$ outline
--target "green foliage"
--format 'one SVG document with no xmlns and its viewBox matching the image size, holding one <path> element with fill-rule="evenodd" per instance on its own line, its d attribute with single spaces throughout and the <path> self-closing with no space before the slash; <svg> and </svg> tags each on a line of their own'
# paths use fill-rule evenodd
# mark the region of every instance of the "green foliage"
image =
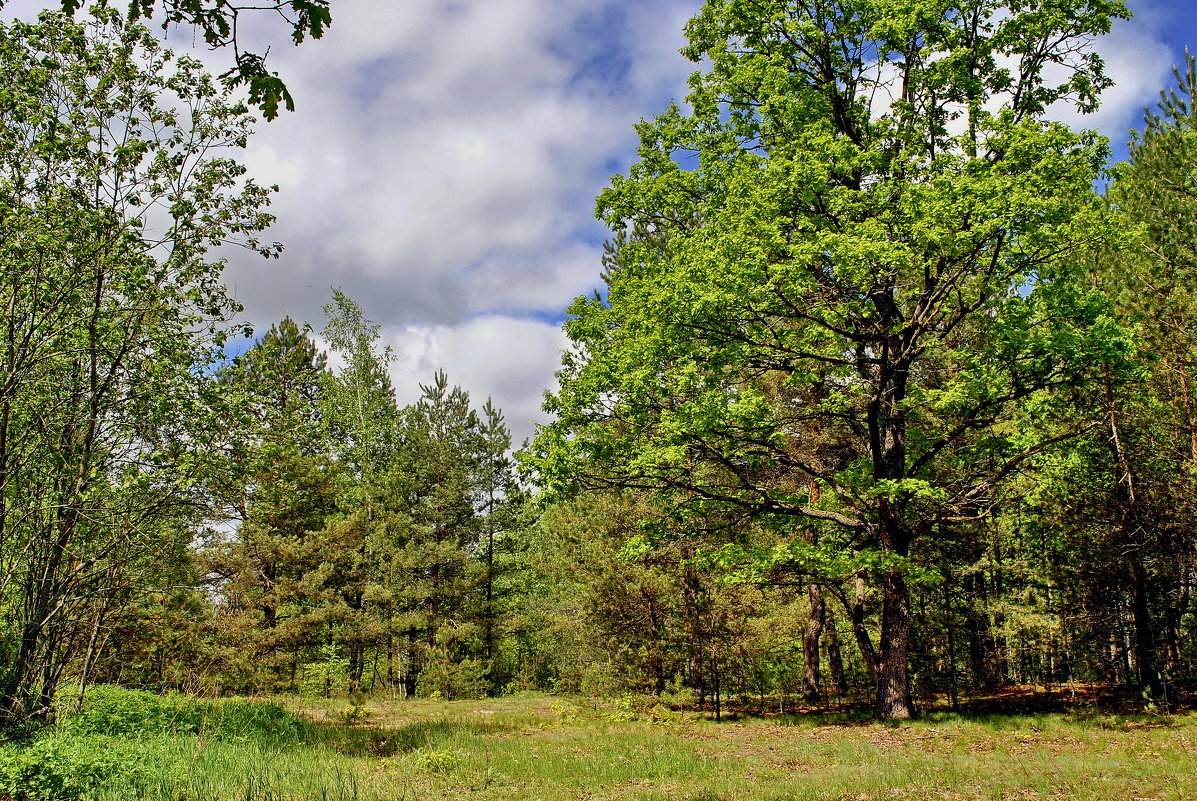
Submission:
<svg viewBox="0 0 1197 801">
<path fill-rule="evenodd" d="M 1092 382 L 1101 366 L 1121 375 L 1134 345 L 1074 252 L 1083 244 L 1107 237 L 1112 224 L 1092 188 L 1108 152 L 1101 138 L 1044 120 L 1045 109 L 1062 100 L 1091 111 L 1108 80 L 1096 54 L 1078 56 L 1076 47 L 1129 13 L 1120 1 L 1065 0 L 1046 14 L 1027 5 L 861 2 L 830 4 L 710 0 L 688 24 L 686 56 L 705 65 L 690 81 L 689 112 L 676 105 L 638 126 L 641 159 L 599 196 L 598 213 L 616 232 L 629 231 L 606 273 L 608 294 L 576 299 L 564 328 L 573 342 L 545 408 L 558 419 L 540 432 L 529 462 L 558 498 L 584 488 L 648 490 L 669 521 L 741 517 L 773 530 L 798 530 L 840 558 L 879 553 L 881 562 L 855 566 L 881 596 L 881 637 L 875 661 L 878 713 L 901 718 L 912 714 L 906 659 L 911 644 L 909 567 L 929 558 L 936 538 L 991 512 L 1008 477 L 1053 441 L 1043 425 L 1017 429 L 1011 423 L 1054 389 Z"/>
<path fill-rule="evenodd" d="M 301 669 L 302 676 L 300 690 L 309 696 L 328 695 L 331 689 L 343 687 L 348 674 L 349 660 L 342 655 L 335 643 L 325 643 L 317 649 L 316 656 L 310 659 Z"/>
<path fill-rule="evenodd" d="M 237 423 L 227 434 L 229 444 L 219 469 L 212 473 L 211 490 L 217 518 L 223 517 L 235 524 L 236 534 L 230 537 L 225 526 L 211 528 L 201 558 L 204 568 L 220 578 L 224 613 L 214 619 L 222 638 L 242 640 L 239 648 L 219 659 L 227 669 L 225 681 L 242 690 L 270 690 L 281 676 L 294 677 L 294 650 L 314 645 L 323 619 L 313 607 L 318 595 L 324 544 L 317 535 L 334 516 L 342 471 L 328 452 L 321 407 L 326 358 L 316 347 L 307 330 L 288 318 L 271 327 L 256 344 L 217 374 L 226 402 Z"/>
<path fill-rule="evenodd" d="M 244 147 L 251 119 L 192 59 L 172 57 L 144 30 L 108 10 L 82 26 L 58 16 L 0 27 L 0 305 L 11 310 L 0 347 L 0 705 L 13 737 L 48 717 L 59 679 L 226 692 L 300 692 L 342 724 L 366 719 L 365 692 L 448 700 L 547 687 L 592 699 L 565 723 L 687 725 L 686 708 L 785 711 L 873 698 L 879 715 L 901 717 L 942 700 L 954 707 L 1011 682 L 1134 684 L 1149 708 L 1166 709 L 1195 665 L 1197 432 L 1191 382 L 1197 374 L 1194 69 L 1191 58 L 1135 140 L 1104 201 L 1092 191 L 1109 151 L 1099 137 L 1045 120 L 1054 102 L 1092 110 L 1108 81 L 1087 43 L 1127 12 L 1116 0 L 1061 0 L 1057 3 L 708 0 L 689 25 L 687 55 L 700 64 L 688 102 L 640 125 L 640 161 L 599 197 L 599 214 L 614 230 L 601 261 L 607 292 L 576 301 L 565 327 L 573 342 L 547 407 L 558 416 L 523 458 L 547 492 L 531 502 L 513 476 L 503 413 L 435 373 L 413 406 L 398 408 L 380 328 L 359 304 L 335 289 L 321 333 L 339 367 L 331 371 L 308 326 L 284 317 L 235 360 L 221 356 L 234 304 L 206 250 L 229 239 L 271 256 L 279 247 L 259 241 L 269 194 L 215 146 Z M 357 780 L 288 784 L 296 739 L 318 733 L 269 705 L 215 704 L 99 686 L 50 736 L 4 754 L 9 795 L 87 796 L 90 773 L 113 794 L 159 758 L 162 798 L 357 795 Z M 422 773 L 445 796 L 504 780 L 443 722 L 398 733 L 365 726 L 339 746 L 356 759 L 401 750 L 395 770 Z M 238 6 L 138 1 L 131 17 L 166 8 L 168 24 L 198 24 L 210 45 L 230 44 Z M 233 74 L 269 118 L 291 97 L 258 55 L 241 53 Z M 195 739 L 215 763 L 244 739 L 246 787 L 210 772 L 200 788 L 177 761 Z M 328 5 L 287 3 L 297 42 L 324 32 Z M 106 746 L 140 737 L 146 754 Z"/>
<path fill-rule="evenodd" d="M 91 801 L 99 796 L 100 787 L 110 792 L 123 790 L 133 796 L 135 789 L 149 779 L 147 767 L 134 750 L 127 747 L 114 747 L 110 738 L 73 734 L 44 736 L 28 746 L 0 746 L 0 796 L 16 799 L 28 798 L 40 801 Z"/>
<path fill-rule="evenodd" d="M 266 211 L 272 191 L 248 180 L 236 156 L 254 127 L 251 115 L 191 58 L 173 56 L 148 30 L 105 10 L 83 25 L 50 13 L 35 23 L 7 22 L 0 27 L 0 204 L 5 209 L 0 236 L 0 299 L 8 321 L 0 340 L 0 547 L 0 724 L 47 714 L 56 683 L 69 663 L 82 656 L 84 676 L 92 669 L 93 648 L 113 610 L 174 577 L 166 558 L 186 551 L 212 461 L 211 449 L 228 429 L 210 379 L 238 305 L 219 280 L 224 263 L 208 253 L 215 246 L 235 242 L 269 257 L 279 248 L 257 238 L 273 219 Z"/>
<path fill-rule="evenodd" d="M 283 743 L 296 742 L 309 735 L 306 726 L 275 703 L 238 701 L 232 702 L 206 701 L 175 693 L 163 695 L 102 685 L 89 688 L 80 711 L 63 714 L 58 726 L 59 733 L 85 736 L 138 737 L 173 734 L 199 734 L 220 739 L 252 738 L 263 741 Z"/>
<path fill-rule="evenodd" d="M 420 749 L 411 754 L 411 762 L 420 770 L 438 774 L 449 774 L 459 765 L 459 757 L 451 751 L 433 749 L 429 750 Z"/>
<path fill-rule="evenodd" d="M 447 649 L 439 648 L 430 653 L 428 662 L 420 673 L 416 692 L 422 697 L 449 700 L 481 698 L 485 696 L 489 687 L 486 674 L 487 670 L 485 663 L 473 658 L 454 660 Z"/>
<path fill-rule="evenodd" d="M 0 793 L 6 797 L 44 801 L 91 801 L 102 798 L 156 798 L 172 784 L 181 783 L 186 773 L 180 764 L 163 765 L 159 762 L 172 739 L 189 738 L 195 742 L 236 744 L 241 748 L 285 749 L 318 738 L 315 729 L 274 704 L 243 701 L 205 701 L 178 694 L 161 695 L 102 685 L 90 688 L 79 712 L 62 712 L 58 725 L 28 743 L 0 745 Z"/>
<path fill-rule="evenodd" d="M 238 20 L 247 12 L 271 10 L 290 27 L 290 36 L 296 46 L 308 38 L 320 39 L 332 22 L 329 0 L 288 0 L 270 8 L 218 0 L 207 2 L 199 0 L 134 0 L 129 3 L 127 16 L 130 22 L 154 17 L 161 13 L 163 29 L 175 26 L 187 26 L 192 28 L 210 48 L 233 48 L 235 64 L 220 76 L 229 86 L 247 86 L 250 102 L 258 106 L 267 120 L 275 119 L 280 102 L 289 110 L 294 110 L 293 99 L 284 82 L 266 67 L 266 55 L 244 50 L 237 38 Z M 70 16 L 86 5 L 82 0 L 61 0 L 61 10 Z M 102 2 L 99 7 L 106 7 L 108 3 Z"/>
<path fill-rule="evenodd" d="M 349 702 L 339 713 L 339 718 L 347 724 L 352 725 L 364 721 L 370 717 L 371 712 L 365 708 L 366 696 L 362 693 L 358 692 L 350 693 Z"/>
</svg>

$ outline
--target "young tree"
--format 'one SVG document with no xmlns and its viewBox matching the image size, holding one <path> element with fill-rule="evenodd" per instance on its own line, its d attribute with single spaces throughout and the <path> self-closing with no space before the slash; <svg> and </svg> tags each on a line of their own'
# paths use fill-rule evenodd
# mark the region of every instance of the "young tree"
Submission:
<svg viewBox="0 0 1197 801">
<path fill-rule="evenodd" d="M 209 247 L 234 240 L 269 255 L 278 249 L 254 238 L 272 220 L 264 211 L 269 192 L 244 179 L 244 167 L 222 154 L 244 146 L 252 120 L 192 59 L 172 57 L 148 31 L 106 12 L 85 26 L 51 14 L 34 24 L 15 22 L 0 26 L 0 79 L 6 87 L 0 104 L 0 302 L 5 312 L 0 334 L 0 653 L 0 723 L 46 714 L 65 665 L 91 638 L 89 601 L 130 580 L 122 566 L 161 547 L 164 520 L 194 518 L 206 404 L 211 362 L 223 340 L 225 322 L 237 308 L 219 280 L 222 262 L 208 257 Z"/>
<path fill-rule="evenodd" d="M 315 592 L 304 579 L 322 563 L 315 536 L 335 512 L 339 470 L 329 457 L 320 408 L 322 383 L 326 380 L 326 358 L 305 330 L 287 316 L 218 375 L 229 408 L 238 413 L 224 465 L 212 475 L 214 503 L 224 509 L 223 518 L 235 523 L 236 532 L 214 531 L 203 559 L 222 599 L 221 612 L 239 620 L 246 645 L 252 645 L 259 667 L 282 672 L 282 679 L 293 679 L 301 650 L 311 642 L 319 625 L 312 618 Z"/>
<path fill-rule="evenodd" d="M 710 0 L 689 24 L 686 55 L 711 66 L 691 79 L 690 114 L 676 106 L 639 127 L 641 160 L 599 197 L 600 216 L 616 229 L 643 227 L 653 235 L 631 240 L 606 297 L 577 300 L 565 328 L 574 342 L 547 408 L 559 418 L 538 437 L 535 462 L 545 483 L 564 492 L 580 484 L 651 488 L 665 505 L 700 518 L 712 508 L 735 508 L 769 525 L 820 526 L 822 550 L 857 556 L 849 570 L 870 579 L 882 598 L 874 664 L 877 714 L 892 718 L 910 717 L 911 576 L 928 541 L 988 512 L 998 483 L 1046 445 L 1040 432 L 1007 426 L 1010 407 L 1091 376 L 1095 364 L 1118 364 L 1128 346 L 1101 296 L 1087 288 L 1072 251 L 1105 231 L 1092 186 L 1107 152 L 1100 139 L 1043 119 L 1046 108 L 1065 100 L 1091 111 L 1108 81 L 1086 43 L 1128 12 L 1118 0 L 1063 0 L 1046 8 L 996 0 L 938 0 L 916 4 L 871 0 Z"/>
<path fill-rule="evenodd" d="M 346 650 L 349 691 L 356 691 L 361 684 L 368 649 L 387 638 L 394 610 L 394 588 L 384 567 L 394 563 L 394 530 L 405 523 L 387 496 L 386 477 L 396 464 L 396 428 L 400 419 L 388 371 L 391 354 L 389 348 L 378 349 L 379 327 L 367 318 L 359 305 L 337 289 L 332 302 L 323 308 L 329 319 L 321 335 L 343 362 L 339 371 L 325 375 L 323 413 L 328 438 L 343 469 L 344 480 L 339 500 L 340 515 L 324 529 L 322 581 L 326 593 L 330 643 Z"/>
<path fill-rule="evenodd" d="M 507 454 L 511 444 L 510 434 L 505 424 L 501 410 L 494 406 L 492 399 L 488 398 L 482 410 L 479 433 L 480 457 L 479 513 L 482 519 L 483 532 L 480 546 L 484 567 L 483 585 L 484 593 L 481 615 L 483 630 L 483 656 L 490 663 L 495 657 L 499 613 L 496 595 L 496 546 L 506 528 L 510 527 L 519 497 L 511 462 Z"/>
<path fill-rule="evenodd" d="M 336 452 L 359 478 L 363 505 L 369 507 L 369 486 L 380 469 L 388 463 L 393 453 L 393 440 L 397 417 L 397 409 L 388 369 L 393 356 L 389 348 L 378 350 L 379 326 L 366 318 L 360 306 L 340 290 L 334 290 L 334 300 L 323 308 L 329 321 L 321 333 L 333 352 L 340 355 L 344 363 L 339 371 L 324 375 L 324 419 Z"/>
<path fill-rule="evenodd" d="M 476 623 L 468 613 L 470 597 L 481 588 L 484 577 L 477 560 L 482 532 L 479 510 L 486 486 L 484 441 L 481 422 L 470 404 L 469 394 L 457 386 L 449 387 L 446 373 L 438 372 L 430 385 L 422 385 L 423 397 L 406 411 L 402 431 L 403 450 L 402 485 L 411 525 L 404 543 L 404 566 L 408 579 L 408 602 L 419 609 L 418 618 L 427 648 L 472 646 L 477 634 Z"/>
</svg>

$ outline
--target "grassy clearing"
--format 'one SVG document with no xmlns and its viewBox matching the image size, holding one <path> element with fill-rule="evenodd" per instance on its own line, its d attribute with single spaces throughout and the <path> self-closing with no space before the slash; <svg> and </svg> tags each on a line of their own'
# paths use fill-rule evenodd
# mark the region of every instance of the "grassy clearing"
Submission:
<svg viewBox="0 0 1197 801">
<path fill-rule="evenodd" d="M 600 800 L 671 801 L 951 799 L 1158 799 L 1176 801 L 1192 798 L 1197 784 L 1197 714 L 1160 717 L 1048 714 L 961 716 L 937 712 L 909 725 L 894 726 L 816 715 L 713 721 L 694 713 L 674 713 L 659 707 L 637 713 L 628 702 L 589 703 L 546 696 L 457 702 L 370 702 L 368 721 L 351 727 L 335 721 L 344 705 L 283 700 L 277 704 L 236 701 L 208 706 L 203 714 L 159 717 L 151 726 L 124 725 L 105 734 L 95 713 L 89 727 L 66 723 L 31 746 L 4 746 L 0 766 L 40 747 L 85 775 L 92 759 L 95 779 L 90 787 L 48 785 L 45 797 L 190 801 L 410 801 L 440 799 Z"/>
</svg>

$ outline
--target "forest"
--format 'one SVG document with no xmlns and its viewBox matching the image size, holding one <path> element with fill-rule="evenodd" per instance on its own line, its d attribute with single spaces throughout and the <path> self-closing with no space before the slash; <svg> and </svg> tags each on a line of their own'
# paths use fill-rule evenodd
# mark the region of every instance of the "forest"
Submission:
<svg viewBox="0 0 1197 801">
<path fill-rule="evenodd" d="M 1130 14 L 1121 1 L 708 0 L 687 26 L 691 96 L 638 126 L 639 158 L 596 199 L 610 232 L 593 294 L 576 299 L 563 323 L 569 341 L 537 435 L 520 447 L 492 399 L 473 398 L 442 371 L 429 375 L 415 404 L 398 403 L 380 327 L 358 301 L 333 287 L 322 320 L 282 319 L 252 331 L 222 278 L 226 246 L 276 257 L 283 246 L 268 239 L 273 188 L 256 183 L 239 160 L 257 120 L 287 106 L 286 84 L 251 59 L 217 78 L 137 21 L 155 8 L 76 10 L 0 24 L 0 753 L 0 799 L 460 797 L 459 767 L 477 798 L 535 797 L 498 779 L 489 746 L 432 747 L 456 730 L 441 708 L 497 715 L 477 737 L 525 725 L 680 725 L 794 715 L 867 724 L 893 754 L 909 747 L 894 721 L 926 726 L 951 714 L 1114 709 L 1187 731 L 1197 679 L 1197 117 L 1197 66 L 1189 55 L 1116 164 L 1105 138 L 1049 119 L 1057 104 L 1093 112 L 1111 83 L 1090 43 Z M 383 756 L 443 784 L 366 792 L 337 761 L 338 790 L 168 785 L 134 753 L 100 739 L 168 729 L 222 749 L 252 729 L 278 750 L 330 738 L 337 725 L 336 759 Z M 234 43 L 218 15 L 167 2 L 173 23 L 200 25 L 210 45 Z M 295 40 L 320 36 L 328 5 L 293 3 Z M 884 798 L 889 777 L 859 796 L 838 785 L 784 798 Z M 687 799 L 746 798 L 732 786 Z"/>
</svg>

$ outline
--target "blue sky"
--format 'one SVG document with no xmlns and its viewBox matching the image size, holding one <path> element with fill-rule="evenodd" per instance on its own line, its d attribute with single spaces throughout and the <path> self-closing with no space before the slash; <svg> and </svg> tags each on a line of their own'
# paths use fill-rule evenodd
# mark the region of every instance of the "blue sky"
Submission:
<svg viewBox="0 0 1197 801">
<path fill-rule="evenodd" d="M 594 197 L 635 155 L 634 123 L 661 112 L 670 99 L 684 97 L 691 64 L 679 55 L 684 21 L 700 7 L 700 0 L 333 0 L 334 24 L 324 39 L 293 48 L 275 23 L 260 19 L 245 33 L 271 49 L 270 63 L 287 79 L 299 109 L 259 128 L 247 151 L 248 166 L 257 180 L 281 186 L 274 209 L 280 218 L 271 234 L 288 248 L 278 261 L 264 262 L 230 251 L 227 280 L 260 330 L 287 314 L 322 327 L 321 308 L 337 285 L 362 304 L 397 354 L 392 376 L 401 401 L 411 401 L 439 367 L 482 402 L 489 394 L 505 411 L 518 441 L 532 432 L 565 342 L 558 323 L 571 299 L 595 286 L 604 231 L 593 219 Z M 1121 154 L 1129 129 L 1141 125 L 1143 107 L 1152 104 L 1188 45 L 1197 48 L 1197 0 L 1129 0 L 1136 17 L 1096 44 L 1116 82 L 1099 113 L 1082 119 L 1063 110 L 1061 119 L 1104 132 Z M 8 0 L 4 14 L 26 16 L 46 0 Z M 228 53 L 200 54 L 218 70 L 226 68 Z M 191 35 L 179 31 L 172 37 L 181 49 L 191 45 Z"/>
<path fill-rule="evenodd" d="M 1197 0 L 1149 0 L 1142 2 L 1133 1 L 1129 4 L 1136 16 L 1128 23 L 1120 23 L 1115 35 L 1126 29 L 1145 31 L 1154 39 L 1157 47 L 1140 51 L 1142 72 L 1124 70 L 1126 65 L 1120 65 L 1118 73 L 1110 72 L 1124 86 L 1142 90 L 1145 97 L 1122 127 L 1111 126 L 1103 131 L 1110 138 L 1115 160 L 1126 159 L 1126 142 L 1130 129 L 1140 129 L 1142 125 L 1142 106 L 1154 105 L 1161 89 L 1174 83 L 1171 68 L 1175 65 L 1182 65 L 1186 47 L 1197 53 Z M 1149 78 L 1152 70 L 1164 64 L 1164 72 L 1159 82 L 1151 84 Z"/>
</svg>

